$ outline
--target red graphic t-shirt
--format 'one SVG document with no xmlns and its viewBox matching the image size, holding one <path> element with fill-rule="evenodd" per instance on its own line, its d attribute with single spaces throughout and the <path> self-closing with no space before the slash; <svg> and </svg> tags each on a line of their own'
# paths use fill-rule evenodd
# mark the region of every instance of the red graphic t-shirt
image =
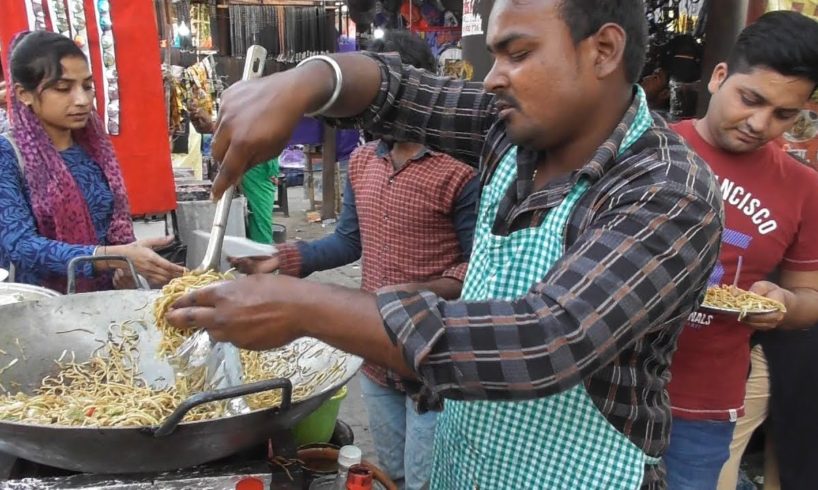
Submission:
<svg viewBox="0 0 818 490">
<path fill-rule="evenodd" d="M 818 173 L 789 156 L 775 144 L 770 143 L 752 153 L 738 154 L 729 153 L 712 146 L 699 135 L 691 121 L 685 121 L 672 126 L 714 171 L 720 184 L 725 210 L 725 227 L 719 261 L 710 280 L 710 284 L 733 284 L 740 256 L 743 260 L 737 286 L 748 290 L 754 282 L 766 279 L 780 265 L 782 269 L 796 271 L 818 271 Z M 743 415 L 745 388 L 749 367 L 751 329 L 732 316 L 713 314 L 703 310 L 692 313 L 680 336 L 677 350 L 671 364 L 670 400 L 674 417 L 698 420 L 733 420 Z"/>
</svg>

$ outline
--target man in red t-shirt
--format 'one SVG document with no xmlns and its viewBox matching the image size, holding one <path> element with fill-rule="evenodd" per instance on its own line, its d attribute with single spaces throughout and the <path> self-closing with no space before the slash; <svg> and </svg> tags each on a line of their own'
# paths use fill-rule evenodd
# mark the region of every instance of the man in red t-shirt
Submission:
<svg viewBox="0 0 818 490">
<path fill-rule="evenodd" d="M 716 314 L 703 310 L 692 313 L 681 335 L 671 365 L 670 398 L 673 414 L 670 445 L 665 455 L 669 490 L 687 489 L 708 490 L 716 488 L 722 466 L 728 458 L 736 420 L 744 415 L 745 386 L 750 362 L 750 337 L 755 329 L 806 328 L 818 321 L 818 174 L 792 158 L 772 142 L 792 126 L 818 84 L 818 23 L 794 12 L 774 12 L 765 15 L 742 32 L 727 63 L 720 63 L 714 70 L 708 86 L 712 96 L 705 118 L 677 123 L 674 127 L 712 168 L 717 177 L 724 202 L 725 223 L 720 260 L 710 279 L 711 285 L 736 283 L 739 287 L 782 302 L 787 308 L 786 314 L 751 315 L 740 322 L 736 316 Z M 777 284 L 765 280 L 778 268 L 782 272 Z"/>
</svg>

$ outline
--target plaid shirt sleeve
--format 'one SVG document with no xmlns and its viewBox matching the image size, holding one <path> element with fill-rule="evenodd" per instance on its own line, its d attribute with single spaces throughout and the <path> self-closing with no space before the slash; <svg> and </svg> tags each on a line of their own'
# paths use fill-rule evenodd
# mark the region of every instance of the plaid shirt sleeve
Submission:
<svg viewBox="0 0 818 490">
<path fill-rule="evenodd" d="M 302 264 L 301 255 L 295 242 L 288 242 L 276 246 L 277 250 L 277 254 L 279 261 L 279 273 L 290 276 L 297 277 L 302 277 Z"/>
<path fill-rule="evenodd" d="M 445 271 L 442 275 L 442 277 L 455 279 L 461 282 L 465 281 L 465 278 L 468 266 L 468 262 L 461 262 L 455 266 Z"/>
<path fill-rule="evenodd" d="M 413 293 L 393 291 L 379 292 L 378 301 L 387 331 L 423 384 L 420 398 L 485 399 L 526 399 L 550 395 L 571 388 L 608 363 L 645 334 L 682 321 L 698 298 L 699 287 L 705 283 L 718 255 L 722 211 L 711 198 L 677 181 L 658 184 L 647 179 L 636 179 L 631 185 L 606 197 L 606 206 L 595 214 L 583 232 L 542 281 L 534 286 L 526 296 L 510 301 L 491 300 L 479 302 L 445 301 L 428 292 Z M 666 170 L 667 164 L 655 162 L 644 166 L 652 169 L 652 180 Z"/>
<path fill-rule="evenodd" d="M 396 139 L 417 142 L 435 150 L 445 153 L 474 167 L 478 167 L 480 154 L 488 131 L 496 119 L 496 111 L 492 103 L 494 97 L 484 92 L 482 83 L 436 76 L 408 65 L 402 65 L 399 56 L 392 54 L 363 53 L 379 62 L 381 71 L 381 90 L 374 103 L 362 114 L 355 118 L 339 119 L 327 119 L 327 123 L 347 127 L 365 128 L 378 135 L 388 134 Z"/>
</svg>

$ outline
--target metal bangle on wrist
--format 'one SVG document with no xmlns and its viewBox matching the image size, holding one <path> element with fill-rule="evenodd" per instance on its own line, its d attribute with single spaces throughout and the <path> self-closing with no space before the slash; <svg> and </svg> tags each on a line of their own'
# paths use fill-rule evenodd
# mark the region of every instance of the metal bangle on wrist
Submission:
<svg viewBox="0 0 818 490">
<path fill-rule="evenodd" d="M 337 101 L 340 95 L 343 85 L 343 77 L 341 69 L 337 62 L 331 57 L 324 55 L 315 55 L 317 56 L 312 56 L 300 62 L 297 66 L 298 68 L 308 62 L 318 60 L 322 61 L 330 65 L 334 72 L 335 76 L 335 87 L 329 100 L 317 110 L 305 115 L 311 117 L 322 114 L 331 108 Z"/>
</svg>

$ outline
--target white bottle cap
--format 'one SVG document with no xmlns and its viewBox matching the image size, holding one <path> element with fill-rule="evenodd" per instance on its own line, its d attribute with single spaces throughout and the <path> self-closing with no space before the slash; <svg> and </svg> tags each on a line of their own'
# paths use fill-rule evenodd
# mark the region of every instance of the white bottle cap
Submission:
<svg viewBox="0 0 818 490">
<path fill-rule="evenodd" d="M 356 446 L 352 445 L 348 445 L 342 447 L 339 452 L 338 460 L 338 464 L 347 468 L 353 465 L 361 463 L 362 457 L 362 453 L 360 449 Z"/>
</svg>

